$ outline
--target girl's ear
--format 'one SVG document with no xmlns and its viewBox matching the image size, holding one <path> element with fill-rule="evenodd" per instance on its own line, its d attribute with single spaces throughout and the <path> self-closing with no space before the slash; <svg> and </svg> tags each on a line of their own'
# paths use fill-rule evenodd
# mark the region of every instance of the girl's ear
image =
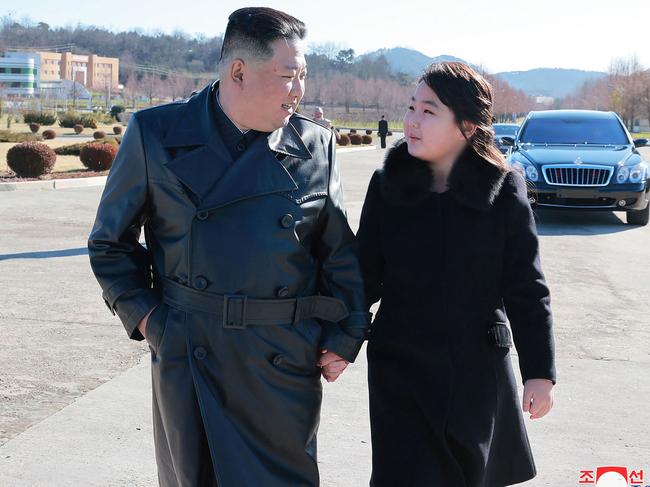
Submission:
<svg viewBox="0 0 650 487">
<path fill-rule="evenodd" d="M 474 134 L 476 132 L 477 126 L 477 125 L 471 122 L 465 121 L 464 120 L 461 124 L 461 130 L 466 139 L 470 139 Z"/>
</svg>

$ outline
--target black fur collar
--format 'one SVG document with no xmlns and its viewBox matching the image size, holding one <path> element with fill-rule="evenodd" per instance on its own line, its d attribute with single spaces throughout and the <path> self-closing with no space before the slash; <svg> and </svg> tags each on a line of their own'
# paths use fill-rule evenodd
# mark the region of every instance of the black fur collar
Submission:
<svg viewBox="0 0 650 487">
<path fill-rule="evenodd" d="M 411 206 L 422 202 L 428 197 L 433 180 L 433 175 L 426 162 L 409 155 L 405 139 L 400 139 L 392 148 L 388 150 L 384 162 L 384 167 L 382 181 L 382 194 L 387 201 L 393 204 L 403 206 Z M 449 178 L 449 185 L 451 193 L 459 203 L 480 211 L 487 211 L 494 203 L 503 185 L 507 172 L 486 161 L 472 149 L 468 147 L 461 155 L 455 164 Z"/>
</svg>

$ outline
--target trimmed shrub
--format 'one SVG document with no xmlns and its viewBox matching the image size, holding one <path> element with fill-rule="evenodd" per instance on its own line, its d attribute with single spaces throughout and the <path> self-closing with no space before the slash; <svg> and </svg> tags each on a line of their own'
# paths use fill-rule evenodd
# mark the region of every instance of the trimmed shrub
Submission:
<svg viewBox="0 0 650 487">
<path fill-rule="evenodd" d="M 72 127 L 76 135 L 77 133 L 77 135 L 82 133 L 84 129 L 84 126 L 80 124 L 76 124 Z"/>
<path fill-rule="evenodd" d="M 93 141 L 86 143 L 88 144 L 92 143 L 93 144 L 108 144 L 114 146 L 114 147 L 119 148 L 120 141 L 114 136 L 107 136 L 104 138 L 96 139 Z"/>
<path fill-rule="evenodd" d="M 56 136 L 56 134 L 54 130 L 50 129 L 47 129 L 43 131 L 42 134 L 43 139 L 48 140 L 54 139 Z"/>
<path fill-rule="evenodd" d="M 80 159 L 84 166 L 93 171 L 102 171 L 110 169 L 111 166 L 117 152 L 117 146 L 109 143 L 87 143 L 81 150 L 80 155 Z"/>
<path fill-rule="evenodd" d="M 31 123 L 37 123 L 41 125 L 49 126 L 54 124 L 56 122 L 57 118 L 56 114 L 49 113 L 31 112 L 27 112 L 23 116 L 24 123 L 30 124 Z"/>
<path fill-rule="evenodd" d="M 28 133 L 18 133 L 12 132 L 8 130 L 0 130 L 0 142 L 6 142 L 17 143 L 29 141 L 38 141 L 43 139 L 40 135 Z"/>
<path fill-rule="evenodd" d="M 388 131 L 387 133 L 387 137 L 388 135 L 389 137 L 393 135 L 394 134 L 390 131 Z"/>
<path fill-rule="evenodd" d="M 56 160 L 56 153 L 48 146 L 42 143 L 36 142 L 26 142 L 17 144 L 10 148 L 7 153 L 7 165 L 20 177 L 35 178 L 52 171 Z"/>
<path fill-rule="evenodd" d="M 357 133 L 350 135 L 350 141 L 352 145 L 361 145 L 362 141 L 362 136 L 359 134 L 355 134 Z"/>
<path fill-rule="evenodd" d="M 339 139 L 338 144 L 342 146 L 346 146 L 350 144 L 350 137 L 346 134 L 341 134 L 340 137 L 340 141 Z"/>
<path fill-rule="evenodd" d="M 350 129 L 349 132 L 349 134 L 356 134 L 357 132 L 357 130 L 355 129 Z"/>
<path fill-rule="evenodd" d="M 40 125 L 41 124 L 32 122 L 33 123 L 29 123 L 29 127 L 32 133 L 36 134 L 40 129 Z"/>
<path fill-rule="evenodd" d="M 73 112 L 67 112 L 60 117 L 59 121 L 59 125 L 64 128 L 73 128 L 75 124 L 79 124 L 86 128 L 97 129 L 96 117 L 86 114 L 80 114 Z"/>
<path fill-rule="evenodd" d="M 96 140 L 100 139 L 104 139 L 106 137 L 106 133 L 104 131 L 98 130 L 100 131 L 95 131 L 93 134 L 93 138 Z"/>
<path fill-rule="evenodd" d="M 122 126 L 116 125 L 117 126 L 113 126 L 113 131 L 115 135 L 119 135 L 122 134 L 123 130 Z"/>
<path fill-rule="evenodd" d="M 372 136 L 368 135 L 363 135 L 362 138 L 362 143 L 365 144 L 372 144 L 373 140 Z"/>
<path fill-rule="evenodd" d="M 54 150 L 57 155 L 68 155 L 79 156 L 82 148 L 87 144 L 82 142 L 80 143 L 72 144 L 55 148 Z"/>
<path fill-rule="evenodd" d="M 366 135 L 372 135 L 372 130 L 369 129 L 365 131 Z"/>
</svg>

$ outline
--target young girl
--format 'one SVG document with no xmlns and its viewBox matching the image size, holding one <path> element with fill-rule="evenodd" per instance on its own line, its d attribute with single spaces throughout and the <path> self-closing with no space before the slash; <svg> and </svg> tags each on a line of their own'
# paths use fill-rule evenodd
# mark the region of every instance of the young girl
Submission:
<svg viewBox="0 0 650 487">
<path fill-rule="evenodd" d="M 430 66 L 422 75 L 404 118 L 405 138 L 388 151 L 383 169 L 377 170 L 371 180 L 362 213 L 358 237 L 369 305 L 381 299 L 381 305 L 370 332 L 368 347 L 370 407 L 373 456 L 372 487 L 490 487 L 516 484 L 535 477 L 536 471 L 519 404 L 509 351 L 512 331 L 524 384 L 523 409 L 533 420 L 544 416 L 552 409 L 555 379 L 554 348 L 549 292 L 541 269 L 534 217 L 528 201 L 525 180 L 509 168 L 493 145 L 491 88 L 482 76 L 462 63 L 441 63 Z"/>
</svg>

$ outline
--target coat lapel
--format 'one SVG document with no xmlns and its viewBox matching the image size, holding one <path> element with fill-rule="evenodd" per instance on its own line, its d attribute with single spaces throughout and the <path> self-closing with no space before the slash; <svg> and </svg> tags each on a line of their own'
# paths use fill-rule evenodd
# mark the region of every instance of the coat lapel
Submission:
<svg viewBox="0 0 650 487">
<path fill-rule="evenodd" d="M 271 193 L 291 191 L 297 189 L 297 184 L 286 169 L 283 156 L 302 159 L 310 159 L 312 155 L 305 145 L 300 135 L 290 122 L 287 126 L 273 132 L 268 137 L 260 136 L 234 163 L 220 135 L 213 117 L 213 102 L 218 82 L 214 82 L 186 102 L 184 113 L 163 139 L 163 144 L 169 154 L 177 157 L 169 157 L 165 165 L 178 179 L 196 195 L 200 207 L 206 209 L 216 208 L 240 200 Z"/>
</svg>

